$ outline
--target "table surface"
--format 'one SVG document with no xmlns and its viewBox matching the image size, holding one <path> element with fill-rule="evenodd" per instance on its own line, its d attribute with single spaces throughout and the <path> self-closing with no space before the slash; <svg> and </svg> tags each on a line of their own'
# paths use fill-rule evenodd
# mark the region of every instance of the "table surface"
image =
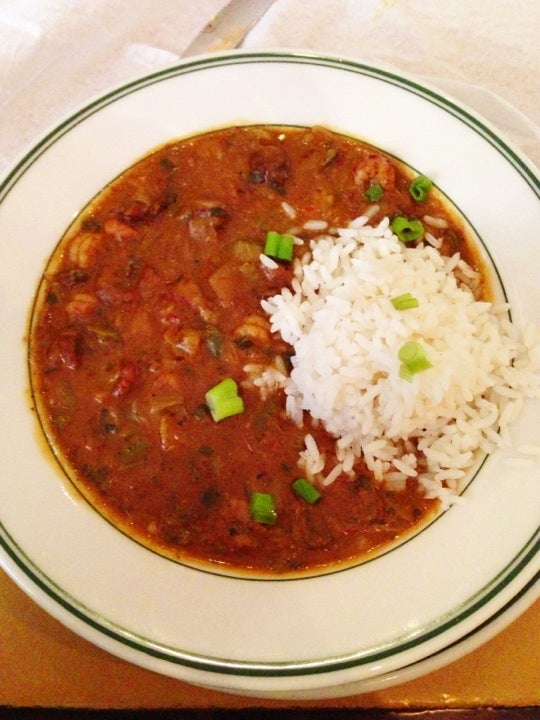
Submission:
<svg viewBox="0 0 540 720">
<path fill-rule="evenodd" d="M 195 687 L 129 664 L 109 654 L 76 635 L 47 614 L 23 593 L 8 576 L 0 571 L 0 706 L 24 706 L 90 708 L 205 708 L 234 709 L 259 707 L 284 709 L 299 704 L 281 701 L 261 701 Z M 380 691 L 342 699 L 302 702 L 302 708 L 447 708 L 485 706 L 523 706 L 540 705 L 540 600 L 494 638 L 463 658 L 422 678 Z"/>
<path fill-rule="evenodd" d="M 146 73 L 176 63 L 189 41 L 226 0 L 138 0 L 135 13 L 131 0 L 0 0 L 0 111 L 3 117 L 0 138 L 0 175 L 42 134 L 94 95 Z M 322 0 L 312 4 L 299 0 L 278 0 L 244 42 L 249 49 L 277 46 L 340 52 L 373 64 L 388 63 L 407 72 L 473 85 L 479 91 L 495 93 L 533 121 L 540 122 L 538 95 L 540 28 L 540 3 L 536 0 L 495 4 L 490 0 L 369 0 L 353 3 L 342 0 Z M 292 703 L 255 700 L 197 688 L 131 665 L 89 644 L 46 614 L 0 570 L 0 719 L 5 707 L 80 708 L 181 708 L 235 710 L 258 707 L 285 709 Z M 343 699 L 302 703 L 302 708 L 438 708 L 540 706 L 540 601 L 498 635 L 460 660 L 422 678 L 381 691 Z M 498 123 L 510 139 L 538 163 L 540 155 L 537 130 L 521 125 L 512 114 L 506 125 Z M 470 97 L 482 101 L 481 113 L 492 109 L 493 96 Z M 494 122 L 505 120 L 507 107 L 497 105 Z M 322 32 L 331 24 L 333 33 Z"/>
</svg>

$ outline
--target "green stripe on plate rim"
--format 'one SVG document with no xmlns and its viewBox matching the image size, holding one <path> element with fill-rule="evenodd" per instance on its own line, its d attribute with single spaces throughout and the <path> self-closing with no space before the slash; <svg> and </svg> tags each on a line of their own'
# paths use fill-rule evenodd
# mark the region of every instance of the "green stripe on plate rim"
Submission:
<svg viewBox="0 0 540 720">
<path fill-rule="evenodd" d="M 282 677 L 308 675 L 341 671 L 384 660 L 422 645 L 460 624 L 482 608 L 508 586 L 524 570 L 540 551 L 540 529 L 531 536 L 522 549 L 493 579 L 454 611 L 427 624 L 420 635 L 416 630 L 413 637 L 404 636 L 369 650 L 337 657 L 271 663 L 267 662 L 245 661 L 199 655 L 160 643 L 125 629 L 96 613 L 68 594 L 38 568 L 33 563 L 0 523 L 0 547 L 34 585 L 61 608 L 93 630 L 98 632 L 122 645 L 159 660 L 201 671 L 229 675 L 260 677 Z M 539 571 L 504 604 L 472 630 L 437 651 L 435 655 L 461 642 L 497 618 L 538 581 Z"/>
<path fill-rule="evenodd" d="M 275 63 L 319 65 L 368 76 L 405 89 L 442 108 L 475 131 L 499 152 L 519 173 L 536 194 L 540 198 L 540 180 L 526 162 L 495 133 L 479 119 L 449 99 L 411 79 L 400 77 L 392 72 L 348 59 L 297 52 L 286 53 L 276 52 L 235 53 L 220 55 L 197 59 L 153 73 L 126 84 L 101 96 L 85 106 L 69 117 L 41 139 L 19 162 L 0 185 L 0 202 L 34 161 L 67 132 L 87 118 L 109 104 L 140 89 L 176 76 L 220 66 L 250 63 Z"/>
<path fill-rule="evenodd" d="M 293 661 L 285 663 L 246 662 L 201 656 L 180 649 L 165 646 L 131 632 L 98 615 L 68 594 L 37 568 L 0 523 L 0 545 L 11 560 L 37 588 L 64 610 L 90 628 L 129 648 L 158 659 L 198 670 L 230 675 L 272 677 L 306 675 L 340 671 L 382 660 L 419 646 L 445 632 L 470 617 L 504 590 L 529 564 L 540 550 L 540 530 L 531 537 L 511 562 L 489 583 L 453 612 L 432 622 L 425 627 L 421 635 L 415 634 L 414 638 L 398 638 L 392 642 L 359 654 L 308 661 Z M 74 127 L 104 107 L 140 89 L 176 76 L 218 66 L 251 63 L 280 63 L 318 65 L 368 76 L 405 89 L 440 107 L 471 128 L 500 153 L 513 167 L 539 198 L 540 181 L 528 164 L 494 132 L 473 115 L 450 100 L 412 80 L 403 78 L 391 72 L 347 59 L 293 52 L 250 52 L 228 54 L 196 59 L 152 74 L 127 84 L 98 98 L 77 111 L 41 139 L 16 165 L 0 185 L 0 203 L 37 159 Z M 497 617 L 525 592 L 522 587 L 515 596 L 482 623 L 483 627 Z M 527 589 L 534 584 L 536 578 L 527 583 Z M 480 626 L 467 634 L 478 632 Z M 460 637 L 453 645 L 465 639 Z"/>
</svg>

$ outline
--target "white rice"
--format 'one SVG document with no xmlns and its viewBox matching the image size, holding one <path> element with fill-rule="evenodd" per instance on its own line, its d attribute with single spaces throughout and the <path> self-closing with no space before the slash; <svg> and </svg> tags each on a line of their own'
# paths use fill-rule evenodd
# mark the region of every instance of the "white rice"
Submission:
<svg viewBox="0 0 540 720">
<path fill-rule="evenodd" d="M 322 231 L 328 229 L 328 223 L 323 220 L 309 220 L 304 223 L 303 228 L 306 230 Z"/>
<path fill-rule="evenodd" d="M 291 219 L 295 219 L 297 214 L 295 209 L 291 204 L 284 201 L 281 203 L 281 207 L 287 216 Z"/>
<path fill-rule="evenodd" d="M 447 221 L 443 218 L 436 217 L 428 215 L 424 215 L 422 219 L 427 224 L 433 227 L 441 229 L 446 228 L 448 225 Z"/>
<path fill-rule="evenodd" d="M 477 273 L 456 254 L 449 258 L 440 254 L 434 242 L 408 248 L 392 234 L 388 217 L 372 228 L 368 217 L 362 217 L 333 233 L 324 234 L 310 241 L 310 251 L 296 264 L 293 285 L 261 303 L 270 317 L 272 330 L 293 346 L 292 372 L 280 379 L 285 390 L 287 414 L 300 426 L 306 411 L 336 438 L 336 461 L 321 482 L 327 484 L 351 469 L 355 458 L 362 457 L 377 479 L 398 490 L 408 476 L 416 477 L 428 497 L 439 497 L 445 506 L 453 502 L 462 480 L 478 460 L 478 453 L 491 452 L 508 438 L 507 427 L 520 411 L 525 396 L 540 397 L 540 355 L 537 330 L 529 329 L 521 339 L 508 317 L 508 306 L 477 301 L 467 283 L 478 281 Z M 421 342 L 432 367 L 415 375 L 410 383 L 399 376 L 398 349 L 409 340 Z M 309 434 L 300 461 L 311 477 L 321 476 L 325 463 Z M 390 299 L 408 292 L 420 301 L 416 309 L 396 311 Z M 420 458 L 410 451 L 417 445 Z"/>
<path fill-rule="evenodd" d="M 259 257 L 261 264 L 268 269 L 273 270 L 277 269 L 279 266 L 277 262 L 272 258 L 266 255 L 261 253 Z"/>
</svg>

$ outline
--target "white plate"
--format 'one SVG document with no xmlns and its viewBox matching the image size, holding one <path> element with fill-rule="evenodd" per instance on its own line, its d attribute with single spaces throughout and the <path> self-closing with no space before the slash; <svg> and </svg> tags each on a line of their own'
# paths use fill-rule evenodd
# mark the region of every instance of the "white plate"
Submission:
<svg viewBox="0 0 540 720">
<path fill-rule="evenodd" d="M 437 92 L 395 74 L 343 59 L 281 52 L 235 53 L 195 59 L 127 85 L 89 104 L 47 135 L 20 161 L 0 187 L 0 263 L 2 283 L 2 480 L 0 484 L 0 562 L 15 581 L 52 615 L 94 643 L 131 662 L 190 682 L 245 694 L 285 697 L 330 696 L 380 687 L 433 668 L 482 641 L 538 595 L 534 582 L 539 569 L 540 469 L 538 462 L 526 470 L 508 470 L 501 452 L 490 456 L 464 494 L 466 499 L 402 546 L 358 567 L 316 579 L 264 581 L 227 578 L 184 567 L 149 552 L 120 534 L 67 487 L 60 469 L 47 457 L 30 405 L 24 337 L 33 295 L 47 258 L 70 221 L 96 192 L 120 171 L 161 143 L 224 125 L 253 123 L 320 124 L 366 139 L 432 177 L 471 223 L 497 268 L 518 327 L 539 319 L 540 222 L 539 183 L 533 167 L 477 116 Z M 537 442 L 540 403 L 530 401 L 514 430 L 519 444 Z"/>
</svg>

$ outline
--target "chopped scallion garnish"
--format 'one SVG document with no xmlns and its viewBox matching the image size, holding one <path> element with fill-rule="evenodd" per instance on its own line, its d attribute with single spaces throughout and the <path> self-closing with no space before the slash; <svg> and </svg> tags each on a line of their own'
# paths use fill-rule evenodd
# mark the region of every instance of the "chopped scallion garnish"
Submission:
<svg viewBox="0 0 540 720">
<path fill-rule="evenodd" d="M 407 381 L 408 382 L 412 382 L 415 373 L 411 372 L 406 365 L 402 363 L 400 366 L 399 375 L 400 378 Z"/>
<path fill-rule="evenodd" d="M 412 242 L 421 239 L 424 234 L 424 228 L 422 224 L 419 220 L 409 219 L 404 216 L 396 216 L 391 224 L 392 230 L 401 242 L 406 243 Z"/>
<path fill-rule="evenodd" d="M 242 399 L 238 394 L 238 387 L 235 381 L 231 378 L 226 378 L 206 392 L 205 399 L 213 419 L 217 422 L 233 415 L 241 414 L 244 410 L 244 404 Z"/>
<path fill-rule="evenodd" d="M 277 515 L 275 502 L 274 498 L 271 494 L 258 492 L 252 492 L 249 505 L 251 518 L 257 522 L 265 524 L 275 524 L 277 520 Z"/>
<path fill-rule="evenodd" d="M 267 234 L 264 250 L 265 255 L 281 260 L 289 261 L 293 258 L 294 236 L 287 234 L 281 234 L 274 231 L 269 231 Z"/>
<path fill-rule="evenodd" d="M 419 175 L 410 183 L 409 190 L 410 194 L 416 202 L 421 202 L 425 201 L 427 197 L 428 191 L 433 185 L 432 181 L 425 175 Z"/>
<path fill-rule="evenodd" d="M 414 375 L 422 371 L 429 369 L 432 365 L 427 358 L 424 348 L 419 342 L 413 341 L 408 341 L 398 350 L 398 358 L 401 362 L 399 374 L 401 378 L 411 383 Z"/>
<path fill-rule="evenodd" d="M 418 300 L 409 293 L 404 294 L 391 298 L 391 302 L 395 309 L 401 311 L 415 308 L 419 306 Z"/>
<path fill-rule="evenodd" d="M 370 186 L 364 193 L 364 198 L 370 202 L 378 202 L 382 197 L 384 193 L 382 186 L 378 183 L 377 183 Z"/>
<path fill-rule="evenodd" d="M 321 496 L 321 494 L 316 487 L 305 478 L 299 478 L 292 483 L 293 490 L 296 494 L 307 502 L 311 504 L 315 503 Z"/>
</svg>

